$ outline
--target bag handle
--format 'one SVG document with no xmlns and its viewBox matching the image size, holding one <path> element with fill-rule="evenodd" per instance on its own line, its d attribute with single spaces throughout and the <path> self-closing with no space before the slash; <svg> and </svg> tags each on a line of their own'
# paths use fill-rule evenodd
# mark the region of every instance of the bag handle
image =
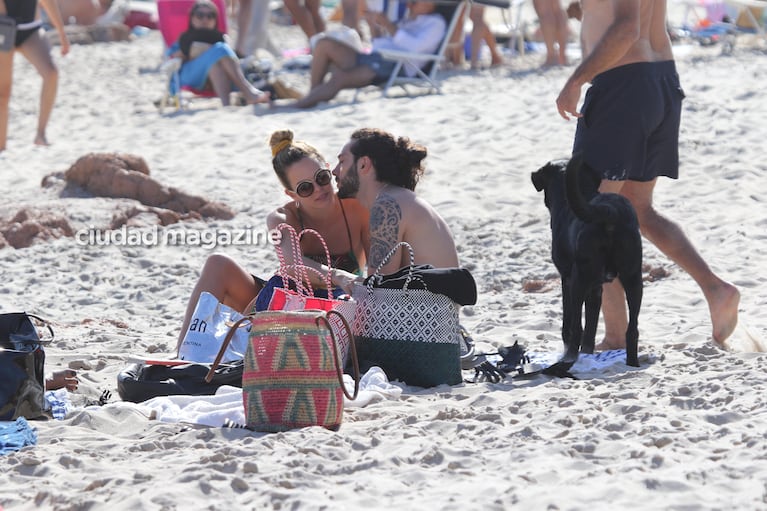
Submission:
<svg viewBox="0 0 767 511">
<path fill-rule="evenodd" d="M 293 261 L 293 265 L 288 265 L 285 259 L 282 245 L 278 244 L 276 248 L 280 265 L 279 273 L 283 280 L 285 287 L 291 276 L 289 269 L 293 269 L 297 287 L 297 291 L 308 296 L 314 295 L 312 285 L 306 270 L 309 269 L 315 271 L 325 283 L 329 291 L 332 291 L 331 270 L 331 256 L 325 240 L 319 232 L 313 229 L 307 228 L 298 232 L 290 225 L 286 223 L 282 223 L 275 228 L 280 231 L 287 230 L 291 246 Z M 302 264 L 303 260 L 303 255 L 300 245 L 300 241 L 304 234 L 313 234 L 318 238 L 323 247 L 329 271 L 326 274 L 312 267 Z"/>
<path fill-rule="evenodd" d="M 297 234 L 297 237 L 299 242 L 305 233 L 312 234 L 316 236 L 322 244 L 326 258 L 328 271 L 326 275 L 312 267 L 306 266 L 304 267 L 317 271 L 318 273 L 324 280 L 327 288 L 330 290 L 332 289 L 331 275 L 332 267 L 332 263 L 329 249 L 322 235 L 316 230 L 309 228 L 305 228 Z M 303 257 L 299 243 L 298 250 L 299 254 Z"/>
<path fill-rule="evenodd" d="M 252 319 L 251 315 L 242 318 L 233 324 L 230 328 L 218 352 L 216 357 L 204 379 L 206 383 L 210 383 L 214 375 L 216 369 L 219 365 L 230 342 L 238 328 L 240 328 L 243 323 Z"/>
<path fill-rule="evenodd" d="M 407 278 L 403 288 L 406 292 L 410 283 L 414 278 L 413 273 L 415 264 L 414 261 L 414 252 L 411 245 L 406 242 L 400 242 L 395 245 L 383 259 L 376 269 L 374 273 L 370 278 L 367 285 L 368 291 L 372 293 L 374 282 L 377 282 L 381 277 L 380 271 L 391 259 L 400 247 L 406 247 L 409 252 L 409 262 Z"/>
<path fill-rule="evenodd" d="M 335 310 L 331 310 L 323 314 L 317 316 L 315 320 L 318 328 L 321 322 L 327 327 L 331 335 L 335 365 L 339 382 L 344 394 L 348 399 L 353 400 L 357 399 L 361 379 L 356 347 L 352 333 L 347 321 L 341 313 Z M 350 354 L 352 361 L 354 372 L 354 383 L 355 383 L 353 395 L 350 395 L 343 381 L 343 372 L 339 362 L 338 343 L 334 331 L 327 317 L 332 314 L 337 315 L 341 321 L 350 339 Z"/>
<path fill-rule="evenodd" d="M 25 312 L 24 314 L 29 318 L 33 318 L 39 321 L 46 328 L 47 328 L 50 334 L 51 338 L 46 340 L 40 339 L 39 342 L 42 343 L 49 343 L 53 341 L 55 337 L 54 331 L 48 321 L 45 320 L 37 315 L 31 314 Z M 37 327 L 36 326 L 33 322 L 33 326 Z"/>
<path fill-rule="evenodd" d="M 276 228 L 282 235 L 282 231 L 287 231 L 294 264 L 298 265 L 302 258 L 300 251 L 300 244 L 298 240 L 298 235 L 295 229 L 290 225 L 286 223 L 281 223 Z M 279 268 L 278 273 L 283 280 L 283 285 L 287 287 L 290 276 L 288 270 L 288 266 L 283 252 L 282 243 L 276 245 L 276 249 L 279 262 Z M 311 291 L 307 291 L 304 284 L 304 275 L 299 270 L 296 274 L 296 282 L 297 290 L 305 294 L 311 294 Z"/>
</svg>

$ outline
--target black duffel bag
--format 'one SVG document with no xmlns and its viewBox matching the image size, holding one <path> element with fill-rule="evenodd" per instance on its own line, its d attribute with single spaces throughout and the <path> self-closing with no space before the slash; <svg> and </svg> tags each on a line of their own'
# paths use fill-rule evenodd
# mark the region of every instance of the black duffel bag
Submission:
<svg viewBox="0 0 767 511">
<path fill-rule="evenodd" d="M 244 363 L 240 360 L 231 363 L 218 365 L 210 383 L 206 382 L 205 378 L 210 368 L 210 364 L 188 364 L 172 366 L 158 365 L 149 365 L 141 363 L 130 364 L 117 375 L 117 384 L 118 392 L 122 400 L 137 403 L 159 396 L 184 395 L 213 395 L 220 386 L 227 385 L 241 388 Z"/>
<path fill-rule="evenodd" d="M 53 340 L 53 331 L 49 324 L 42 318 L 23 312 L 0 314 L 0 420 L 4 421 L 13 420 L 21 416 L 30 419 L 49 418 L 45 411 L 44 394 L 45 390 L 44 373 L 45 352 L 42 345 Z M 38 329 L 33 320 L 41 327 L 48 330 L 50 336 L 45 339 L 39 337 Z"/>
</svg>

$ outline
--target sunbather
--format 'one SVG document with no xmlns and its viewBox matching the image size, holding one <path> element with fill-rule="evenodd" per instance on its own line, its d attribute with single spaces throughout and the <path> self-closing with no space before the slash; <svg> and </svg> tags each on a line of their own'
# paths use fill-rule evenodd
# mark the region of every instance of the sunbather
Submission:
<svg viewBox="0 0 767 511">
<path fill-rule="evenodd" d="M 214 3 L 209 0 L 197 0 L 190 11 L 188 28 L 166 52 L 168 58 L 180 57 L 183 61 L 180 69 L 178 82 L 171 80 L 171 92 L 175 94 L 179 86 L 187 86 L 199 90 L 213 90 L 224 106 L 230 105 L 230 93 L 238 89 L 248 104 L 268 102 L 270 98 L 269 93 L 261 91 L 250 84 L 242 73 L 237 56 L 220 31 L 216 28 L 219 13 Z"/>
<path fill-rule="evenodd" d="M 409 2 L 409 13 L 407 18 L 399 24 L 393 24 L 384 13 L 377 13 L 377 24 L 385 29 L 391 35 L 372 40 L 372 53 L 361 53 L 349 46 L 332 38 L 327 37 L 319 40 L 314 48 L 310 76 L 310 90 L 306 96 L 285 106 L 301 108 L 310 108 L 323 101 L 333 99 L 342 89 L 357 88 L 382 82 L 389 78 L 395 66 L 395 62 L 384 59 L 378 50 L 387 49 L 421 53 L 432 53 L 437 50 L 446 33 L 447 23 L 442 15 L 435 13 L 435 3 L 430 1 Z M 414 66 L 406 65 L 402 71 L 409 76 L 414 76 L 417 71 Z"/>
</svg>

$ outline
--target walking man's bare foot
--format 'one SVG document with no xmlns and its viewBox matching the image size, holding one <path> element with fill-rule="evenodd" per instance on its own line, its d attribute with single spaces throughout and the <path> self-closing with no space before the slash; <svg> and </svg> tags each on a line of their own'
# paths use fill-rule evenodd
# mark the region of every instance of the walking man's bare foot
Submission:
<svg viewBox="0 0 767 511">
<path fill-rule="evenodd" d="M 712 334 L 713 338 L 717 343 L 722 344 L 733 332 L 737 326 L 738 318 L 738 310 L 740 294 L 737 288 L 733 285 L 724 281 L 716 290 L 713 290 L 708 299 L 710 313 L 713 327 Z"/>
<path fill-rule="evenodd" d="M 604 338 L 600 343 L 595 346 L 595 352 L 625 349 L 625 339 L 619 341 L 614 339 L 610 339 Z"/>
<path fill-rule="evenodd" d="M 44 134 L 38 134 L 35 139 L 34 141 L 34 145 L 43 146 L 49 146 L 50 144 L 47 140 Z"/>
</svg>

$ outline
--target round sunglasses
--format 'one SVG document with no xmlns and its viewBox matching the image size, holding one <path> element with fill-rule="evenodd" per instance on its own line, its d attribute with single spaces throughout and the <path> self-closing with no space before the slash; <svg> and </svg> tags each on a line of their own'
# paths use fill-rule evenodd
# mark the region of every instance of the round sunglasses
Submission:
<svg viewBox="0 0 767 511">
<path fill-rule="evenodd" d="M 216 19 L 217 15 L 215 12 L 211 11 L 207 11 L 200 10 L 202 11 L 197 11 L 193 13 L 193 16 L 198 18 L 201 19 Z"/>
<path fill-rule="evenodd" d="M 296 185 L 295 192 L 301 197 L 305 198 L 310 196 L 314 193 L 315 187 L 314 183 L 316 183 L 319 187 L 327 186 L 332 181 L 332 174 L 330 170 L 321 168 L 316 171 L 314 178 L 314 182 L 307 180 L 301 181 Z"/>
</svg>

